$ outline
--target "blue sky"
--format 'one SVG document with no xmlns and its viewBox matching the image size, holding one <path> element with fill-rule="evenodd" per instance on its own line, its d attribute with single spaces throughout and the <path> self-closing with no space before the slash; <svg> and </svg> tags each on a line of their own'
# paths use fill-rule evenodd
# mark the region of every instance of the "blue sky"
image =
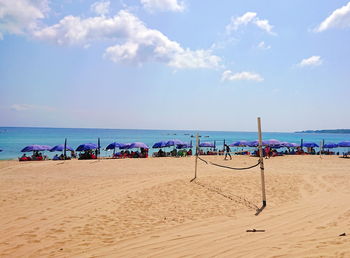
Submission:
<svg viewBox="0 0 350 258">
<path fill-rule="evenodd" d="M 0 0 L 0 126 L 29 126 L 119 128 L 256 131 L 256 117 L 261 116 L 264 131 L 290 131 L 310 129 L 350 128 L 349 110 L 350 24 L 350 2 L 337 0 L 283 1 L 223 1 L 158 0 L 102 1 Z"/>
</svg>

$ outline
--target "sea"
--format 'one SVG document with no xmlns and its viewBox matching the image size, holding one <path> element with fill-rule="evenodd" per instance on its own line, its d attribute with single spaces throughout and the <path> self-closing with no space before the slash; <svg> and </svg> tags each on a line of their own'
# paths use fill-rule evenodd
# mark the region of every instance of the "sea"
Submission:
<svg viewBox="0 0 350 258">
<path fill-rule="evenodd" d="M 86 143 L 97 143 L 99 137 L 103 149 L 100 156 L 107 157 L 112 155 L 112 151 L 105 151 L 104 148 L 109 144 L 113 142 L 127 143 L 136 142 L 142 142 L 146 144 L 150 147 L 150 155 L 158 149 L 152 149 L 153 144 L 158 141 L 176 139 L 187 142 L 192 142 L 195 147 L 195 135 L 199 133 L 201 142 L 215 142 L 218 149 L 222 149 L 224 141 L 229 144 L 239 140 L 253 141 L 258 139 L 258 132 L 240 132 L 218 131 L 203 131 L 181 130 L 152 130 L 130 129 L 110 129 L 76 128 L 58 128 L 24 127 L 0 127 L 0 160 L 16 159 L 22 155 L 21 151 L 25 146 L 34 144 L 56 146 L 54 145 L 63 144 L 67 137 L 67 144 L 75 149 L 81 144 Z M 300 143 L 302 138 L 304 142 L 316 142 L 319 146 L 322 141 L 326 143 L 337 143 L 341 141 L 350 141 L 350 134 L 309 133 L 263 132 L 263 140 L 274 139 L 290 142 Z M 342 148 L 338 148 L 334 150 L 341 153 L 349 150 Z M 51 157 L 55 154 L 46 151 L 45 154 Z"/>
</svg>

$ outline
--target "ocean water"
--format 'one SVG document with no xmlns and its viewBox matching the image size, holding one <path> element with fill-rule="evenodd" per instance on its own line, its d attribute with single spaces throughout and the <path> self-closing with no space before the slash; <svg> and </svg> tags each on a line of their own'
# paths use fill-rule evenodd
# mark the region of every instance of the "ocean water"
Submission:
<svg viewBox="0 0 350 258">
<path fill-rule="evenodd" d="M 123 143 L 138 142 L 145 142 L 150 148 L 150 154 L 154 151 L 151 147 L 155 142 L 163 140 L 178 139 L 187 142 L 192 141 L 195 146 L 195 137 L 191 137 L 191 135 L 195 136 L 197 132 L 202 136 L 200 141 L 216 141 L 217 148 L 222 148 L 224 139 L 229 144 L 238 140 L 256 140 L 258 136 L 257 132 L 235 132 L 213 131 L 196 131 L 174 130 L 149 130 L 127 129 L 97 129 L 75 128 L 42 128 L 20 127 L 0 127 L 0 147 L 3 151 L 0 154 L 0 159 L 15 159 L 22 155 L 21 149 L 28 145 L 34 144 L 55 146 L 64 143 L 64 139 L 67 138 L 68 145 L 74 148 L 83 143 L 97 143 L 98 136 L 100 137 L 101 147 L 104 148 L 110 143 L 115 141 Z M 315 142 L 319 145 L 321 141 L 337 143 L 341 141 L 350 140 L 350 134 L 335 134 L 293 133 L 263 132 L 263 139 L 277 139 L 281 141 L 300 143 L 302 138 L 305 142 Z M 110 156 L 112 151 L 101 151 L 101 156 Z M 339 147 L 336 151 L 343 152 L 348 150 Z M 51 158 L 55 153 L 45 152 Z"/>
</svg>

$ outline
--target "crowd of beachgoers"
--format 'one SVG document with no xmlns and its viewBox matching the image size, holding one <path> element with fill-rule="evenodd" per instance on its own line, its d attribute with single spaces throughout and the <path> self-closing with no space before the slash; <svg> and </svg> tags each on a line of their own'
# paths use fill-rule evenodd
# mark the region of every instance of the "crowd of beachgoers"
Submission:
<svg viewBox="0 0 350 258">
<path fill-rule="evenodd" d="M 101 150 L 110 151 L 114 152 L 109 158 L 121 159 L 122 158 L 148 158 L 150 148 L 146 144 L 141 142 L 127 143 L 122 143 L 114 142 L 102 149 L 99 140 L 97 144 L 91 143 L 81 144 L 75 150 L 67 144 L 65 140 L 65 144 L 61 144 L 53 147 L 46 145 L 31 145 L 27 146 L 20 151 L 24 153 L 19 159 L 21 161 L 45 160 L 49 157 L 43 153 L 44 151 L 57 152 L 62 152 L 53 156 L 52 160 L 81 159 L 96 159 L 100 156 Z M 319 154 L 328 155 L 340 155 L 347 156 L 350 152 L 341 152 L 337 151 L 338 147 L 350 147 L 350 141 L 346 141 L 338 143 L 324 143 L 321 147 L 317 144 L 313 142 L 302 142 L 299 144 L 279 141 L 274 139 L 271 139 L 266 141 L 262 141 L 262 149 L 264 158 L 286 155 L 302 155 L 306 154 L 313 155 Z M 231 143 L 229 145 L 224 142 L 221 149 L 216 146 L 216 142 L 199 142 L 198 147 L 198 155 L 224 155 L 228 153 L 239 155 L 259 156 L 259 141 L 246 141 L 242 140 Z M 152 157 L 181 157 L 192 156 L 192 142 L 188 143 L 178 140 L 171 140 L 167 141 L 162 141 L 155 143 L 151 148 L 160 150 L 153 152 Z M 172 148 L 170 151 L 164 151 L 168 148 Z M 235 151 L 231 151 L 230 147 L 235 149 Z M 32 152 L 30 156 L 25 153 Z M 70 151 L 70 155 L 66 154 Z"/>
</svg>

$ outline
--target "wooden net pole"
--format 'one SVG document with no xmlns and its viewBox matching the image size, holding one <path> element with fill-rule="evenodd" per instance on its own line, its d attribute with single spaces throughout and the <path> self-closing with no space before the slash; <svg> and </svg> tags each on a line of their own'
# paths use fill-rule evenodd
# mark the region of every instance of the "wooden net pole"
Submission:
<svg viewBox="0 0 350 258">
<path fill-rule="evenodd" d="M 262 195 L 263 208 L 264 207 L 266 206 L 266 199 L 265 184 L 264 167 L 264 162 L 262 144 L 262 139 L 261 124 L 261 120 L 259 116 L 257 119 L 258 124 L 258 128 L 259 146 L 260 163 L 261 177 Z"/>
<path fill-rule="evenodd" d="M 195 161 L 195 173 L 194 178 L 190 181 L 192 181 L 197 178 L 197 165 L 198 161 L 199 147 L 199 136 L 197 132 L 196 137 L 196 145 L 195 156 L 196 154 Z"/>
</svg>

